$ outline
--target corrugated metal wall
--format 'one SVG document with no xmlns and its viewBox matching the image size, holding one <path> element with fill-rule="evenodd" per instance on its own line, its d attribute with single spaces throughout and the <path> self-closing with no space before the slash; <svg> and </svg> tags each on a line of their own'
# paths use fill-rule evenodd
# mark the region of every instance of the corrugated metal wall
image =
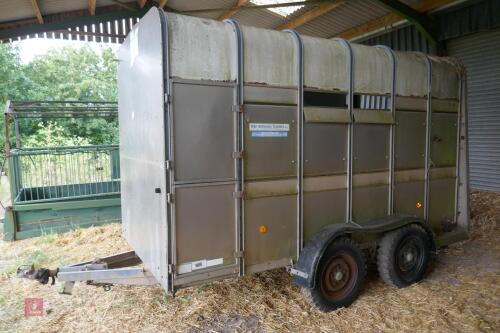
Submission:
<svg viewBox="0 0 500 333">
<path fill-rule="evenodd" d="M 386 45 L 397 51 L 418 51 L 431 54 L 436 54 L 437 50 L 435 45 L 429 43 L 429 41 L 412 25 L 408 25 L 392 30 L 390 32 L 356 42 L 367 45 Z"/>
<path fill-rule="evenodd" d="M 459 6 L 450 8 L 450 9 L 442 13 L 438 13 L 435 17 L 439 20 L 440 30 L 440 40 L 446 40 L 452 38 L 464 36 L 464 35 L 479 32 L 488 31 L 500 27 L 500 0 L 485 0 L 479 1 L 474 1 L 466 2 Z"/>
<path fill-rule="evenodd" d="M 500 0 L 480 0 L 466 2 L 450 9 L 433 15 L 440 24 L 440 38 L 446 45 L 446 54 L 458 58 L 464 63 L 468 71 L 468 101 L 470 154 L 470 183 L 472 189 L 495 191 L 500 191 L 500 28 Z M 437 54 L 437 49 L 423 37 L 413 25 L 406 25 L 376 36 L 360 40 L 359 43 L 370 45 L 387 45 L 396 50 L 407 51 L 419 51 L 433 54 Z"/>
<path fill-rule="evenodd" d="M 468 76 L 468 100 L 470 160 L 470 180 L 471 188 L 483 190 L 500 191 L 500 28 L 492 31 L 470 35 L 447 41 L 447 46 L 449 55 L 460 59 L 467 68 Z"/>
</svg>

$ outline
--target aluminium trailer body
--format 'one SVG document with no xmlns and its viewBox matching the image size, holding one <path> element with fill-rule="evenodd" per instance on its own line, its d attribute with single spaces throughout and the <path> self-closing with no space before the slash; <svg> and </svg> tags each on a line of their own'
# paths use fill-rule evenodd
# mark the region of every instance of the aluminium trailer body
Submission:
<svg viewBox="0 0 500 333">
<path fill-rule="evenodd" d="M 463 68 L 452 59 L 392 51 L 388 48 L 357 45 L 338 39 L 324 39 L 302 36 L 294 31 L 276 31 L 242 26 L 231 20 L 220 22 L 168 13 L 153 7 L 130 32 L 119 52 L 119 98 L 121 189 L 123 234 L 145 266 L 142 271 L 132 271 L 140 281 L 155 281 L 170 292 L 190 285 L 282 267 L 289 267 L 296 283 L 305 289 L 316 306 L 325 311 L 349 304 L 356 297 L 364 277 L 364 250 L 377 251 L 379 272 L 385 281 L 401 287 L 421 279 L 431 252 L 439 246 L 468 237 L 468 199 L 465 76 Z M 84 280 L 99 281 L 89 274 Z"/>
<path fill-rule="evenodd" d="M 311 288 L 319 250 L 344 231 L 360 243 L 373 244 L 385 232 L 412 221 L 423 225 L 438 242 L 444 243 L 466 235 L 468 226 L 466 118 L 464 73 L 460 65 L 450 59 L 430 57 L 423 54 L 394 52 L 387 48 L 356 45 L 343 40 L 330 40 L 301 36 L 293 31 L 276 31 L 240 26 L 234 21 L 221 22 L 167 13 L 153 8 L 130 33 L 120 50 L 119 91 L 123 226 L 124 236 L 160 284 L 168 291 L 198 283 L 293 265 L 296 281 Z M 318 234 L 329 235 L 311 250 L 307 250 L 308 244 Z M 313 257 L 301 263 L 301 252 Z"/>
</svg>

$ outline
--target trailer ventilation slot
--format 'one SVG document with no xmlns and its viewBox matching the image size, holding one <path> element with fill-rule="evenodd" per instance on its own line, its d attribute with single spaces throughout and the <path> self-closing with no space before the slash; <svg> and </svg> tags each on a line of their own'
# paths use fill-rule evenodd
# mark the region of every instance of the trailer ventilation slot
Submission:
<svg viewBox="0 0 500 333">
<path fill-rule="evenodd" d="M 390 111 L 391 103 L 391 97 L 382 95 L 368 95 L 365 94 L 361 95 L 354 95 L 354 108 L 373 110 Z"/>
<path fill-rule="evenodd" d="M 337 108 L 347 108 L 347 94 L 343 93 L 328 92 L 304 91 L 304 106 L 326 107 Z"/>
</svg>

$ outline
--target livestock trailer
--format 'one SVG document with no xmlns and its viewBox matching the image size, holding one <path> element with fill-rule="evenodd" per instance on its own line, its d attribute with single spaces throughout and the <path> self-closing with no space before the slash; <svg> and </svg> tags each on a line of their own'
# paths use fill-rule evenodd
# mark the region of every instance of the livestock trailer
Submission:
<svg viewBox="0 0 500 333">
<path fill-rule="evenodd" d="M 130 32 L 118 54 L 121 190 L 123 234 L 135 252 L 48 272 L 64 281 L 90 280 L 94 283 L 158 284 L 171 293 L 182 287 L 284 267 L 289 268 L 295 283 L 302 287 L 314 305 L 324 312 L 350 304 L 358 294 L 365 275 L 365 256 L 376 261 L 382 280 L 401 288 L 423 278 L 430 256 L 441 246 L 468 237 L 467 134 L 464 69 L 453 59 L 432 57 L 420 53 L 396 52 L 386 47 L 371 47 L 354 44 L 342 39 L 325 39 L 303 36 L 292 30 L 278 31 L 242 26 L 232 19 L 222 22 L 168 13 L 153 7 Z M 134 259 L 144 267 L 122 269 L 121 259 L 130 264 Z"/>
</svg>

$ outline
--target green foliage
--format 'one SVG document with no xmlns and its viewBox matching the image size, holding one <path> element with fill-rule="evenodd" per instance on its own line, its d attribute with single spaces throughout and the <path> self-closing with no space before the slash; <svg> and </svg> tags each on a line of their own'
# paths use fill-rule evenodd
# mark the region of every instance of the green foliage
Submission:
<svg viewBox="0 0 500 333">
<path fill-rule="evenodd" d="M 117 96 L 117 88 L 116 75 L 117 64 L 114 53 L 111 48 L 103 48 L 100 53 L 87 46 L 81 48 L 67 47 L 52 49 L 46 54 L 36 57 L 31 63 L 24 65 L 20 62 L 19 49 L 9 44 L 0 44 L 0 107 L 4 106 L 7 100 L 27 100 L 50 101 L 66 100 L 73 101 L 115 101 Z M 39 120 L 25 119 L 20 121 L 21 132 L 23 145 L 39 147 L 49 145 L 96 144 L 118 144 L 118 124 L 116 120 L 86 118 L 80 119 L 58 120 L 57 124 Z M 0 146 L 5 147 L 3 117 L 0 119 Z"/>
<path fill-rule="evenodd" d="M 117 96 L 116 77 L 116 71 L 117 65 L 113 51 L 108 48 L 103 48 L 101 56 L 87 45 L 79 49 L 71 47 L 65 47 L 58 49 L 51 49 L 47 54 L 37 57 L 25 67 L 24 71 L 29 78 L 30 90 L 30 98 L 36 100 L 48 100 L 115 101 Z"/>
<path fill-rule="evenodd" d="M 27 94 L 28 82 L 29 81 L 25 76 L 25 71 L 20 61 L 19 50 L 9 44 L 0 44 L 0 98 L 1 106 L 3 107 L 8 99 L 17 100 L 25 99 L 29 96 Z"/>
<path fill-rule="evenodd" d="M 80 146 L 89 145 L 89 139 L 76 136 L 67 131 L 61 126 L 56 122 L 52 122 L 50 121 L 45 123 L 38 123 L 38 130 L 24 140 L 23 141 L 24 146 L 29 147 L 45 147 L 68 146 Z"/>
<path fill-rule="evenodd" d="M 0 107 L 3 113 L 3 109 L 7 100 L 20 100 L 28 98 L 27 92 L 28 90 L 28 80 L 25 76 L 25 71 L 20 61 L 19 50 L 11 45 L 9 44 L 0 44 Z M 0 155 L 4 155 L 5 140 L 4 117 L 0 117 Z"/>
</svg>

